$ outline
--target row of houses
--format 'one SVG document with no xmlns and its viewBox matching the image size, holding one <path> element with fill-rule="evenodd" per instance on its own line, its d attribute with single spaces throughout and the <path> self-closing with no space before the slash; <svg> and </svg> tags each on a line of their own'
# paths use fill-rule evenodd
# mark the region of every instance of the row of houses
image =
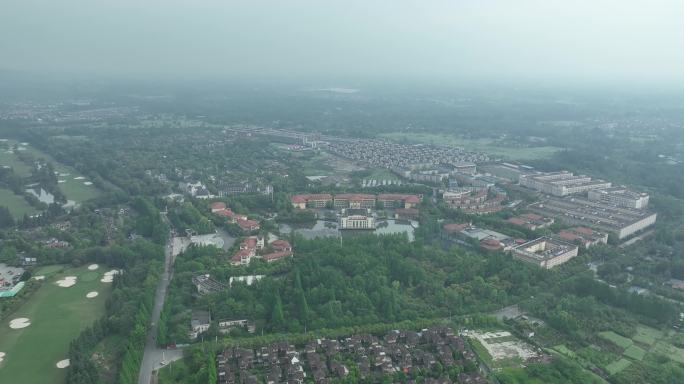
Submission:
<svg viewBox="0 0 684 384">
<path fill-rule="evenodd" d="M 461 188 L 453 188 L 443 193 L 442 197 L 446 205 L 453 209 L 458 209 L 470 214 L 484 214 L 497 212 L 505 208 L 502 204 L 507 197 L 505 191 L 495 188 L 463 187 Z"/>
<path fill-rule="evenodd" d="M 422 202 L 422 195 L 408 194 L 381 194 L 377 195 L 360 193 L 343 193 L 341 194 L 300 194 L 291 196 L 290 200 L 294 208 L 300 209 L 313 208 L 322 208 L 331 207 L 336 209 L 353 208 L 351 209 L 375 208 L 379 205 L 383 208 L 413 209 Z"/>
<path fill-rule="evenodd" d="M 277 342 L 254 348 L 230 347 L 217 355 L 216 362 L 219 384 L 246 383 L 296 383 L 311 382 L 327 384 L 343 379 L 355 368 L 362 379 L 377 380 L 402 372 L 408 376 L 422 376 L 424 372 L 431 372 L 438 364 L 446 369 L 458 365 L 478 366 L 476 357 L 465 340 L 447 327 L 435 327 L 418 331 L 406 330 L 393 330 L 381 336 L 366 334 L 355 334 L 347 337 L 314 339 L 303 345 L 296 346 L 287 342 Z M 461 383 L 483 384 L 488 382 L 478 371 L 467 373 L 461 373 L 456 382 Z M 424 383 L 454 383 L 447 375 L 434 379 L 426 379 Z"/>
<path fill-rule="evenodd" d="M 255 220 L 249 219 L 247 215 L 237 214 L 227 207 L 225 203 L 221 202 L 215 202 L 211 204 L 211 212 L 219 216 L 226 218 L 227 222 L 236 224 L 245 232 L 252 232 L 257 231 L 261 228 L 259 222 Z"/>
</svg>

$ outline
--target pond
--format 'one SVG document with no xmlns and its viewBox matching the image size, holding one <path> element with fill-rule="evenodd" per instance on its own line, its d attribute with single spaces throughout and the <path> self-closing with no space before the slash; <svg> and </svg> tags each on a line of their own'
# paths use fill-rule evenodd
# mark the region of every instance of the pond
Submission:
<svg viewBox="0 0 684 384">
<path fill-rule="evenodd" d="M 337 223 L 323 220 L 316 220 L 313 225 L 287 224 L 282 223 L 278 225 L 281 233 L 288 234 L 294 232 L 301 235 L 307 239 L 312 239 L 318 237 L 330 237 L 351 236 L 370 233 L 381 234 L 390 234 L 407 233 L 409 241 L 414 241 L 414 229 L 418 227 L 419 223 L 414 220 L 407 220 L 383 219 L 378 221 L 375 231 L 363 230 L 339 230 Z"/>
<path fill-rule="evenodd" d="M 55 201 L 54 195 L 42 188 L 39 190 L 34 188 L 30 188 L 25 190 L 34 196 L 41 202 L 49 205 L 54 203 Z M 71 208 L 76 206 L 76 202 L 73 200 L 67 200 L 67 202 L 61 206 L 64 208 Z"/>
</svg>

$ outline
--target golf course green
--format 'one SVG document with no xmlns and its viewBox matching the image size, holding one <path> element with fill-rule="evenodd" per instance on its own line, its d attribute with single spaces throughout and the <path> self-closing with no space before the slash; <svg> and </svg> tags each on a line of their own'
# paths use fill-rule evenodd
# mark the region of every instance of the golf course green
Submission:
<svg viewBox="0 0 684 384">
<path fill-rule="evenodd" d="M 34 293 L 15 311 L 0 321 L 0 356 L 4 355 L 0 360 L 0 383 L 44 384 L 65 382 L 66 369 L 57 368 L 56 363 L 66 359 L 70 342 L 78 336 L 81 331 L 103 315 L 105 302 L 111 290 L 111 283 L 100 282 L 103 274 L 109 270 L 104 266 L 92 270 L 85 266 L 77 268 L 48 266 L 35 271 L 34 276 L 44 276 L 39 289 Z M 31 323 L 24 328 L 14 329 L 10 326 L 13 319 L 27 319 Z M 68 276 L 76 277 L 74 285 L 67 287 L 61 287 L 56 283 Z M 85 296 L 92 292 L 99 292 L 95 297 L 90 298 Z"/>
</svg>

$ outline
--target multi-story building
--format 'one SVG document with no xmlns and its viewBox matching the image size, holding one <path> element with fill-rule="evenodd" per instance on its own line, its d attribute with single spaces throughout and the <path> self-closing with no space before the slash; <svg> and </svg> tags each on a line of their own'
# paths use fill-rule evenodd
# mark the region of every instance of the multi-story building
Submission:
<svg viewBox="0 0 684 384">
<path fill-rule="evenodd" d="M 379 194 L 377 198 L 378 202 L 385 208 L 415 208 L 421 201 L 421 196 L 417 195 L 409 194 Z"/>
<path fill-rule="evenodd" d="M 466 213 L 483 214 L 496 212 L 504 208 L 501 203 L 505 200 L 506 196 L 505 192 L 499 190 L 493 189 L 491 191 L 486 188 L 465 187 L 461 188 L 452 189 L 443 193 L 443 199 L 450 208 L 463 210 Z"/>
<path fill-rule="evenodd" d="M 569 242 L 581 244 L 585 249 L 598 244 L 607 244 L 608 238 L 608 234 L 590 229 L 586 227 L 574 227 L 559 231 L 558 236 L 562 239 Z"/>
<path fill-rule="evenodd" d="M 314 208 L 325 208 L 328 204 L 332 203 L 332 194 L 302 194 L 300 195 L 293 195 L 291 198 L 291 202 L 294 207 L 299 209 Z"/>
<path fill-rule="evenodd" d="M 340 229 L 359 230 L 375 230 L 375 219 L 369 213 L 369 209 L 345 209 L 340 220 Z"/>
<path fill-rule="evenodd" d="M 637 209 L 644 209 L 647 207 L 649 200 L 649 195 L 646 193 L 633 192 L 625 187 L 615 187 L 611 187 L 611 188 L 592 190 L 588 191 L 588 196 L 589 200 L 602 202 L 622 207 Z"/>
<path fill-rule="evenodd" d="M 542 228 L 546 228 L 550 226 L 554 223 L 554 218 L 548 218 L 532 213 L 528 213 L 507 219 L 507 223 L 508 222 L 515 225 L 522 226 L 531 230 L 536 230 Z"/>
<path fill-rule="evenodd" d="M 349 208 L 355 209 L 364 208 L 374 208 L 376 203 L 376 196 L 371 194 L 349 193 L 343 194 L 336 194 L 334 197 L 334 206 L 336 209 Z"/>
<path fill-rule="evenodd" d="M 561 198 L 547 197 L 527 207 L 531 210 L 544 216 L 551 216 L 567 224 L 585 226 L 615 234 L 621 240 L 656 223 L 657 214 L 650 211 L 626 208 L 581 198 Z"/>
<path fill-rule="evenodd" d="M 603 180 L 594 180 L 590 177 L 585 175 L 575 175 L 571 172 L 561 171 L 562 172 L 540 173 L 520 176 L 519 181 L 520 185 L 548 194 L 560 197 L 589 191 L 595 189 L 603 189 L 611 187 L 611 183 Z"/>
<path fill-rule="evenodd" d="M 544 268 L 549 269 L 566 262 L 578 255 L 578 246 L 548 237 L 542 237 L 537 239 L 530 241 L 513 248 L 512 253 L 515 258 L 538 266 Z"/>
</svg>

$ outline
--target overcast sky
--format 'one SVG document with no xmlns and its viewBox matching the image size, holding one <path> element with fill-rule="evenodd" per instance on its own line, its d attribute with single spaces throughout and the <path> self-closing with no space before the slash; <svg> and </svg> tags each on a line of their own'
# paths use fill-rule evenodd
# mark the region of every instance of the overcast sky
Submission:
<svg viewBox="0 0 684 384">
<path fill-rule="evenodd" d="M 320 76 L 433 78 L 438 79 L 555 79 L 560 81 L 593 80 L 646 83 L 653 82 L 684 84 L 684 0 L 432 0 L 413 1 L 391 0 L 246 1 L 214 0 L 3 0 L 0 9 L 0 69 L 39 71 L 47 73 L 73 72 L 151 76 L 290 77 Z"/>
</svg>

